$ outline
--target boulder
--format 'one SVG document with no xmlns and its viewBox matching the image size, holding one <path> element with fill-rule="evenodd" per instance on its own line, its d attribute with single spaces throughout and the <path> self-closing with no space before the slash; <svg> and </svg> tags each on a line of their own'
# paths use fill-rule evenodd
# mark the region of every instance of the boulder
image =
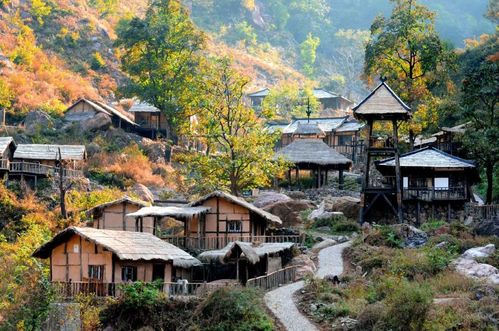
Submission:
<svg viewBox="0 0 499 331">
<path fill-rule="evenodd" d="M 313 253 L 317 253 L 321 250 L 328 247 L 336 245 L 338 243 L 334 240 L 330 239 L 326 239 L 322 241 L 318 243 L 317 243 L 313 246 L 311 250 Z"/>
<path fill-rule="evenodd" d="M 303 226 L 303 221 L 300 214 L 303 211 L 317 207 L 311 201 L 307 200 L 288 200 L 286 201 L 280 201 L 267 206 L 263 208 L 265 210 L 281 218 L 283 222 L 282 227 L 299 227 Z"/>
<path fill-rule="evenodd" d="M 53 127 L 54 125 L 52 118 L 47 113 L 40 110 L 36 110 L 28 113 L 24 120 L 25 132 L 28 135 L 35 135 L 39 130 Z"/>
<path fill-rule="evenodd" d="M 273 204 L 277 202 L 288 201 L 292 199 L 288 196 L 284 194 L 278 192 L 270 191 L 266 191 L 268 192 L 263 192 L 254 200 L 253 205 L 260 208 Z"/>
<path fill-rule="evenodd" d="M 342 197 L 331 197 L 328 202 L 331 203 L 331 211 L 342 212 L 347 218 L 352 219 L 358 219 L 360 211 L 360 199 L 354 197 L 348 196 L 344 196 Z"/>
<path fill-rule="evenodd" d="M 108 129 L 111 126 L 112 122 L 111 118 L 109 115 L 99 112 L 94 116 L 90 118 L 80 122 L 81 128 L 83 132 L 95 131 Z"/>
<path fill-rule="evenodd" d="M 343 331 L 356 330 L 359 324 L 359 321 L 351 318 L 349 317 L 339 317 L 332 325 L 332 330 L 337 331 Z"/>
<path fill-rule="evenodd" d="M 494 244 L 490 244 L 482 247 L 477 247 L 466 250 L 461 256 L 463 258 L 467 259 L 486 258 L 495 253 L 495 246 Z"/>
<path fill-rule="evenodd" d="M 146 155 L 152 162 L 161 163 L 165 163 L 165 159 L 167 147 L 165 143 L 159 141 L 155 141 L 147 138 L 143 138 L 139 145 L 144 151 Z"/>
<path fill-rule="evenodd" d="M 141 184 L 137 183 L 131 188 L 131 192 L 139 197 L 142 201 L 153 203 L 154 201 L 154 196 L 150 190 L 145 186 Z"/>
<path fill-rule="evenodd" d="M 499 269 L 491 265 L 477 262 L 476 258 L 484 258 L 489 256 L 495 252 L 495 247 L 492 243 L 488 245 L 469 249 L 462 254 L 459 258 L 455 260 L 452 264 L 457 272 L 467 277 L 478 279 L 494 285 L 499 285 Z"/>
<path fill-rule="evenodd" d="M 345 215 L 341 212 L 327 211 L 327 206 L 325 201 L 322 201 L 318 208 L 314 210 L 309 214 L 308 219 L 313 221 L 318 220 L 325 219 L 329 219 L 338 216 L 343 216 Z"/>
<path fill-rule="evenodd" d="M 495 219 L 480 219 L 480 220 L 472 225 L 474 230 L 478 235 L 487 236 L 499 236 L 499 222 Z"/>
<path fill-rule="evenodd" d="M 406 224 L 396 224 L 391 226 L 397 235 L 404 240 L 405 246 L 410 248 L 419 247 L 425 244 L 428 239 L 427 235 L 424 231 L 420 230 L 413 226 Z"/>
<path fill-rule="evenodd" d="M 291 199 L 299 200 L 303 200 L 308 198 L 307 197 L 305 193 L 301 191 L 288 191 L 287 194 Z"/>
<path fill-rule="evenodd" d="M 296 273 L 296 279 L 298 280 L 303 278 L 307 275 L 310 274 L 314 274 L 317 268 L 316 268 L 315 264 L 309 256 L 305 254 L 300 254 L 292 259 L 288 265 L 291 266 L 297 266 Z"/>
</svg>

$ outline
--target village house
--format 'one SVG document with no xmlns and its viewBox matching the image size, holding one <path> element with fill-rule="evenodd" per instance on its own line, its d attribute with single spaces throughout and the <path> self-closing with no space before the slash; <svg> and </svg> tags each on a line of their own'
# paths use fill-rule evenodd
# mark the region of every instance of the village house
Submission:
<svg viewBox="0 0 499 331">
<path fill-rule="evenodd" d="M 187 206 L 153 207 L 146 207 L 127 215 L 136 219 L 139 225 L 143 220 L 152 218 L 156 229 L 162 230 L 154 232 L 163 239 L 178 246 L 196 250 L 219 249 L 234 241 L 250 242 L 255 241 L 263 242 L 272 241 L 298 241 L 300 236 L 267 236 L 267 230 L 272 227 L 279 227 L 282 223 L 281 219 L 247 202 L 243 199 L 221 191 L 215 191 L 193 202 Z M 170 227 L 165 227 L 165 222 L 172 219 L 182 223 L 180 231 L 172 232 Z"/>
<path fill-rule="evenodd" d="M 304 124 L 298 123 L 297 127 L 294 131 L 291 143 L 276 153 L 276 158 L 282 157 L 293 164 L 294 172 L 294 181 L 300 185 L 300 176 L 307 172 L 309 176 L 314 177 L 315 187 L 319 188 L 327 184 L 330 171 L 338 171 L 338 180 L 339 188 L 343 190 L 344 178 L 344 171 L 349 170 L 352 165 L 352 161 L 336 151 L 324 142 L 325 132 L 315 123 L 310 123 Z M 293 181 L 291 168 L 288 172 L 288 185 Z"/>
<path fill-rule="evenodd" d="M 400 165 L 402 180 L 402 193 L 404 218 L 419 226 L 429 219 L 464 220 L 464 204 L 473 200 L 472 187 L 479 179 L 478 172 L 474 162 L 451 155 L 432 147 L 428 147 L 400 155 Z M 387 179 L 387 183 L 395 177 L 395 162 L 394 157 L 376 162 L 376 168 Z"/>
<path fill-rule="evenodd" d="M 132 199 L 126 195 L 123 198 L 100 204 L 86 211 L 86 214 L 91 220 L 90 226 L 94 228 L 111 230 L 134 231 L 138 231 L 140 227 L 136 220 L 126 215 L 137 211 L 141 208 L 148 206 L 148 204 L 144 202 Z M 154 233 L 154 228 L 152 222 L 147 222 L 144 224 L 139 224 L 142 226 L 143 232 Z"/>
<path fill-rule="evenodd" d="M 12 137 L 0 137 L 0 156 L 1 154 L 0 163 L 0 175 L 5 176 L 10 170 L 10 163 L 13 157 L 14 152 L 16 148 L 16 144 Z"/>
<path fill-rule="evenodd" d="M 438 132 L 427 138 L 417 137 L 414 145 L 416 149 L 417 148 L 434 147 L 440 150 L 450 154 L 462 157 L 465 156 L 465 152 L 463 151 L 462 144 L 460 140 L 465 133 L 469 123 L 464 123 L 459 125 L 451 127 L 442 127 Z"/>
<path fill-rule="evenodd" d="M 32 254 L 35 258 L 50 259 L 50 281 L 61 285 L 62 291 L 65 295 L 71 297 L 80 292 L 88 292 L 95 293 L 100 296 L 115 295 L 117 289 L 116 284 L 139 281 L 148 282 L 159 280 L 166 284 L 175 282 L 179 278 L 191 281 L 192 267 L 201 266 L 201 262 L 179 248 L 163 241 L 150 233 L 95 229 L 90 227 L 69 227 L 55 235 L 51 240 L 40 247 Z"/>
<path fill-rule="evenodd" d="M 98 118 L 100 122 L 105 122 L 105 118 L 109 118 L 109 123 L 118 128 L 122 128 L 126 130 L 133 130 L 136 126 L 136 124 L 131 117 L 115 108 L 99 101 L 82 98 L 78 100 L 65 111 L 64 119 L 69 122 L 84 122 L 88 120 L 96 118 L 97 115 L 101 114 L 104 118 Z"/>
<path fill-rule="evenodd" d="M 165 114 L 159 109 L 149 103 L 136 100 L 128 111 L 133 114 L 135 122 L 139 127 L 138 132 L 153 139 L 154 139 L 158 136 L 167 136 L 168 127 L 168 123 Z"/>
<path fill-rule="evenodd" d="M 85 146 L 81 145 L 62 145 L 28 144 L 18 144 L 13 155 L 13 159 L 10 163 L 10 167 L 9 178 L 14 176 L 20 176 L 24 178 L 34 177 L 35 181 L 39 177 L 55 176 L 59 174 L 60 168 L 64 169 L 63 177 L 83 177 L 82 169 L 83 163 L 86 158 L 86 153 Z"/>
</svg>

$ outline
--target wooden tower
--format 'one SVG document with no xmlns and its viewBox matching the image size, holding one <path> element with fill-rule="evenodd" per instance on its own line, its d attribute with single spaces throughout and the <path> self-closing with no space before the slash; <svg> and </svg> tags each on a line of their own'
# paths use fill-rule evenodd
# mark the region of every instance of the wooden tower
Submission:
<svg viewBox="0 0 499 331">
<path fill-rule="evenodd" d="M 353 108 L 354 118 L 367 122 L 368 134 L 366 148 L 364 179 L 362 184 L 360 222 L 369 221 L 368 215 L 372 212 L 374 206 L 383 204 L 396 215 L 399 223 L 403 222 L 402 205 L 401 179 L 398 142 L 398 129 L 397 125 L 402 121 L 407 121 L 411 116 L 410 109 L 382 79 L 380 84 L 360 103 Z M 374 175 L 375 170 L 372 166 L 375 159 L 393 157 L 395 160 L 395 178 L 388 178 Z M 384 136 L 373 136 L 373 126 L 386 128 L 390 123 L 392 127 L 391 133 Z"/>
</svg>

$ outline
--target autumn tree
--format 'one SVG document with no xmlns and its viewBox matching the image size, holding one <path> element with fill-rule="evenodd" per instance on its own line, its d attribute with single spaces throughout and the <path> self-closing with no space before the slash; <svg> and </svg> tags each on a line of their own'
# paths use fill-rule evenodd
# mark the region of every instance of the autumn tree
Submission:
<svg viewBox="0 0 499 331">
<path fill-rule="evenodd" d="M 240 195 L 243 190 L 269 185 L 273 177 L 283 169 L 283 163 L 274 160 L 274 153 L 273 149 L 277 136 L 266 131 L 252 109 L 244 103 L 244 91 L 249 79 L 242 76 L 233 69 L 227 59 L 215 60 L 205 79 L 204 98 L 202 105 L 202 110 L 198 117 L 198 123 L 192 130 L 192 135 L 204 142 L 207 147 L 207 153 L 196 153 L 180 156 L 179 161 L 185 165 L 186 177 L 199 188 L 206 190 L 225 189 L 236 195 Z"/>
<path fill-rule="evenodd" d="M 170 127 L 167 138 L 175 138 L 172 131 L 176 130 L 178 123 L 186 120 L 197 103 L 197 94 L 198 71 L 201 60 L 198 52 L 203 48 L 205 36 L 194 25 L 190 19 L 187 9 L 183 7 L 179 0 L 153 0 L 145 13 L 144 18 L 137 17 L 121 21 L 117 29 L 117 37 L 116 45 L 121 48 L 122 53 L 121 58 L 123 70 L 129 75 L 129 81 L 124 90 L 125 94 L 137 97 L 155 106 L 165 114 Z"/>
<path fill-rule="evenodd" d="M 460 102 L 461 108 L 461 114 L 465 120 L 470 121 L 470 125 L 463 137 L 464 147 L 471 155 L 485 170 L 487 183 L 486 196 L 487 203 L 491 203 L 493 199 L 493 193 L 494 173 L 499 160 L 499 46 L 497 33 L 483 43 L 476 47 L 468 50 L 461 56 L 460 61 L 463 78 L 462 82 Z"/>
<path fill-rule="evenodd" d="M 289 121 L 293 118 L 301 117 L 305 117 L 307 109 L 309 106 L 313 114 L 319 110 L 319 102 L 313 94 L 313 89 L 309 87 L 301 88 L 297 83 L 285 81 L 282 81 L 272 88 L 268 96 L 264 98 L 262 105 L 262 112 L 268 119 L 280 119 Z"/>
<path fill-rule="evenodd" d="M 316 37 L 309 33 L 304 41 L 300 45 L 300 55 L 302 63 L 303 71 L 307 77 L 312 78 L 315 72 L 315 67 L 314 69 L 317 53 L 317 49 L 320 44 L 320 38 Z"/>
<path fill-rule="evenodd" d="M 409 133 L 412 147 L 416 135 L 420 133 L 438 121 L 437 109 L 439 100 L 437 95 L 447 93 L 452 87 L 447 77 L 449 72 L 453 67 L 454 59 L 453 53 L 441 39 L 435 29 L 435 14 L 415 0 L 390 0 L 396 4 L 390 17 L 386 18 L 382 16 L 377 17 L 371 26 L 371 39 L 365 48 L 365 66 L 364 73 L 368 82 L 372 82 L 376 77 L 383 76 L 387 79 L 390 85 L 413 110 L 413 119 L 404 130 Z"/>
</svg>

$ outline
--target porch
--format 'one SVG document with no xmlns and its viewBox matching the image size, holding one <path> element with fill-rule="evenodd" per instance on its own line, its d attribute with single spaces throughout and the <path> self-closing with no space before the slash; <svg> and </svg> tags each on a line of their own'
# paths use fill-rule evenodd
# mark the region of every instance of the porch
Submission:
<svg viewBox="0 0 499 331">
<path fill-rule="evenodd" d="M 59 167 L 30 162 L 17 161 L 11 162 L 7 160 L 2 160 L 2 169 L 9 169 L 10 173 L 17 174 L 42 175 L 40 176 L 50 176 L 54 177 L 59 176 L 61 168 Z M 79 170 L 65 168 L 63 175 L 65 177 L 74 178 L 83 177 L 83 171 Z"/>
<path fill-rule="evenodd" d="M 402 196 L 404 200 L 415 200 L 432 201 L 439 200 L 443 201 L 448 200 L 467 200 L 467 190 L 465 186 L 459 186 L 455 187 L 442 188 L 428 187 L 413 187 L 403 188 L 402 192 Z"/>
</svg>

